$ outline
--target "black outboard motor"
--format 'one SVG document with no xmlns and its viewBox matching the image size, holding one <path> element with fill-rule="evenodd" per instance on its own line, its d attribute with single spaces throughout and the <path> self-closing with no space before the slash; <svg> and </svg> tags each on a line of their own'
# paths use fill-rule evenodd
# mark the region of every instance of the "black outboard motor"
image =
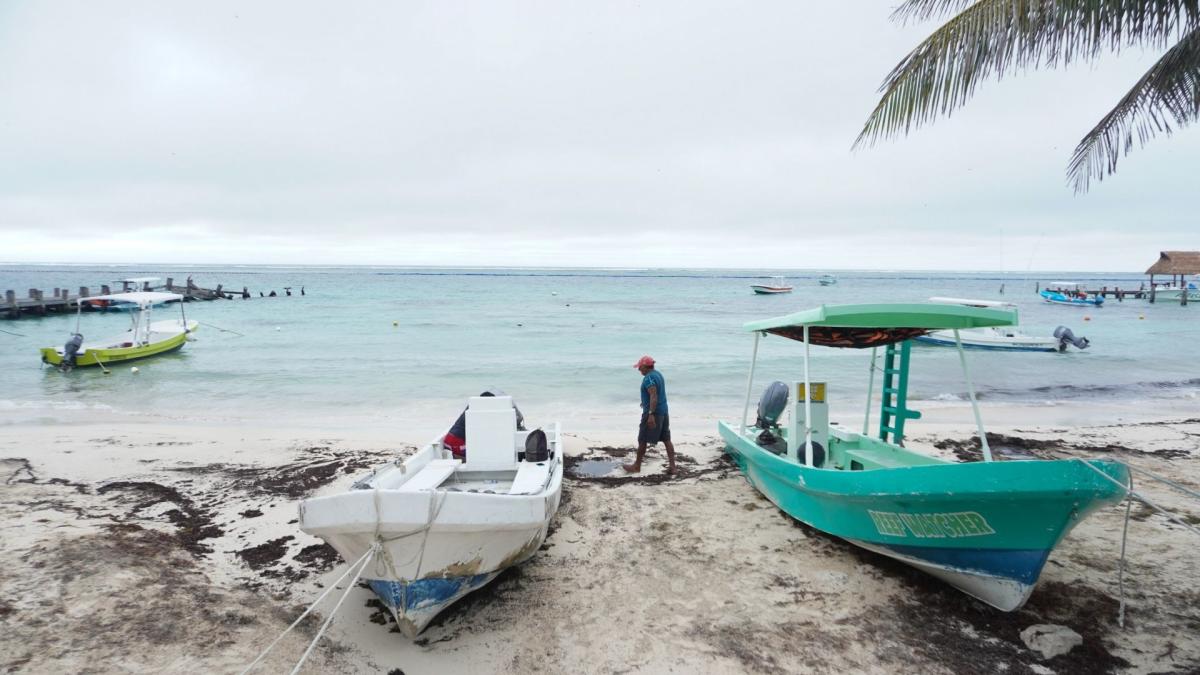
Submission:
<svg viewBox="0 0 1200 675">
<path fill-rule="evenodd" d="M 768 386 L 760 398 L 757 410 L 757 419 L 755 426 L 761 430 L 756 442 L 761 446 L 777 454 L 786 453 L 786 443 L 772 432 L 778 429 L 778 422 L 787 406 L 789 395 L 789 388 L 787 384 L 781 381 L 775 381 Z"/>
<path fill-rule="evenodd" d="M 63 357 L 61 367 L 66 370 L 75 367 L 77 355 L 83 342 L 83 335 L 75 332 L 65 344 L 63 350 Z"/>
<path fill-rule="evenodd" d="M 1054 330 L 1053 336 L 1059 341 L 1058 350 L 1063 353 L 1069 344 L 1073 345 L 1077 348 L 1082 350 L 1088 348 L 1090 341 L 1085 337 L 1076 337 L 1068 327 L 1061 325 Z"/>
<path fill-rule="evenodd" d="M 525 445 L 524 460 L 530 462 L 543 462 L 549 459 L 548 441 L 545 432 L 540 429 L 536 429 L 530 432 L 526 438 Z"/>
</svg>

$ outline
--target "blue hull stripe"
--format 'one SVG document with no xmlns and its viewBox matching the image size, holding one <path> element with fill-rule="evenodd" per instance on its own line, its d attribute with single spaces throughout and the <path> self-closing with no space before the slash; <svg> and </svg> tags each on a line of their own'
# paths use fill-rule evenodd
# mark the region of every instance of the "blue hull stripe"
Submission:
<svg viewBox="0 0 1200 675">
<path fill-rule="evenodd" d="M 448 604 L 462 595 L 483 585 L 492 578 L 495 574 L 480 574 L 471 576 L 424 579 L 411 582 L 402 582 L 383 580 L 368 580 L 369 585 L 387 606 L 402 613 L 409 611 Z"/>
<path fill-rule="evenodd" d="M 887 544 L 877 544 L 904 556 L 918 559 L 932 564 L 957 570 L 978 572 L 991 576 L 1011 579 L 1026 584 L 1035 584 L 1050 553 L 1050 549 L 978 549 L 944 548 Z"/>
</svg>

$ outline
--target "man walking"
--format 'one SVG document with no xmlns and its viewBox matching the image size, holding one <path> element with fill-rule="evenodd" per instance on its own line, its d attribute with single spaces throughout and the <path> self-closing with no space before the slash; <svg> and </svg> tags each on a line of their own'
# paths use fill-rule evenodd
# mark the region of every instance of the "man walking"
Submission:
<svg viewBox="0 0 1200 675">
<path fill-rule="evenodd" d="M 671 440 L 665 382 L 663 375 L 655 369 L 655 360 L 649 356 L 643 356 L 635 366 L 643 376 L 640 390 L 642 414 L 639 429 L 637 454 L 634 463 L 624 465 L 625 472 L 638 473 L 647 448 L 661 441 L 666 449 L 668 460 L 667 474 L 672 475 L 676 472 L 674 447 Z"/>
</svg>

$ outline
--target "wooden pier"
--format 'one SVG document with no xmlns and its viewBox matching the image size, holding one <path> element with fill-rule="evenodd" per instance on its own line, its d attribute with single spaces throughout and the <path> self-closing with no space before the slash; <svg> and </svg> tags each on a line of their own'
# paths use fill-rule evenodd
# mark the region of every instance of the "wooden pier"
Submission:
<svg viewBox="0 0 1200 675">
<path fill-rule="evenodd" d="M 213 289 L 198 287 L 189 277 L 183 286 L 176 285 L 173 278 L 167 278 L 164 285 L 151 285 L 149 281 L 129 280 L 117 283 L 122 285 L 114 291 L 107 283 L 99 286 L 98 292 L 93 294 L 89 287 L 79 287 L 76 293 L 65 287 L 55 288 L 48 294 L 41 289 L 29 288 L 25 297 L 18 297 L 15 291 L 7 290 L 0 308 L 0 316 L 9 319 L 16 319 L 25 316 L 43 316 L 77 311 L 82 303 L 84 311 L 106 311 L 107 307 L 95 306 L 87 302 L 90 297 L 124 292 L 153 291 L 171 292 L 182 296 L 184 301 L 209 301 L 221 299 L 231 300 L 236 298 L 247 299 L 253 297 L 246 287 L 236 291 L 227 291 L 221 283 Z M 272 290 L 269 296 L 261 292 L 259 297 L 283 297 Z M 292 295 L 290 287 L 285 287 L 286 296 Z M 302 286 L 300 296 L 305 294 Z"/>
</svg>

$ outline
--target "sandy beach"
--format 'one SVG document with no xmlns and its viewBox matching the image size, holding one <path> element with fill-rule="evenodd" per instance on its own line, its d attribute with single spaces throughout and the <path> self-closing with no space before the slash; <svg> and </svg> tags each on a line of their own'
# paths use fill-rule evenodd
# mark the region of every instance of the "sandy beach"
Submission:
<svg viewBox="0 0 1200 675">
<path fill-rule="evenodd" d="M 414 643 L 399 634 L 367 588 L 355 588 L 305 667 L 305 672 L 758 672 L 1059 672 L 1184 673 L 1200 668 L 1200 597 L 1193 585 L 1199 547 L 1193 535 L 1146 508 L 1134 507 L 1129 534 L 1126 628 L 1117 626 L 1117 568 L 1124 508 L 1112 507 L 1083 522 L 1056 551 L 1028 605 L 1015 613 L 1000 613 L 916 571 L 813 530 L 785 516 L 744 482 L 702 420 L 684 420 L 677 434 L 682 475 L 668 479 L 656 454 L 640 477 L 595 471 L 628 456 L 630 439 L 614 432 L 571 434 L 563 505 L 540 555 L 445 611 Z M 6 672 L 239 672 L 346 568 L 330 548 L 295 529 L 297 499 L 343 488 L 368 466 L 414 450 L 420 438 L 397 440 L 379 432 L 314 435 L 294 429 L 153 420 L 0 427 L 5 545 L 0 553 L 0 665 Z M 1200 419 L 1178 412 L 1071 428 L 1054 423 L 1083 413 L 1066 407 L 1000 409 L 989 416 L 994 446 L 1035 455 L 1115 457 L 1197 489 L 1200 485 Z M 978 447 L 959 407 L 931 413 L 912 443 L 931 452 L 973 459 Z M 1084 637 L 1082 646 L 1046 662 L 1022 643 L 1019 632 L 1041 622 L 1068 626 Z M 298 660 L 325 614 L 320 612 L 277 645 L 258 672 L 286 672 Z M 1144 485 L 1147 495 L 1199 523 L 1200 511 L 1165 490 Z"/>
</svg>

